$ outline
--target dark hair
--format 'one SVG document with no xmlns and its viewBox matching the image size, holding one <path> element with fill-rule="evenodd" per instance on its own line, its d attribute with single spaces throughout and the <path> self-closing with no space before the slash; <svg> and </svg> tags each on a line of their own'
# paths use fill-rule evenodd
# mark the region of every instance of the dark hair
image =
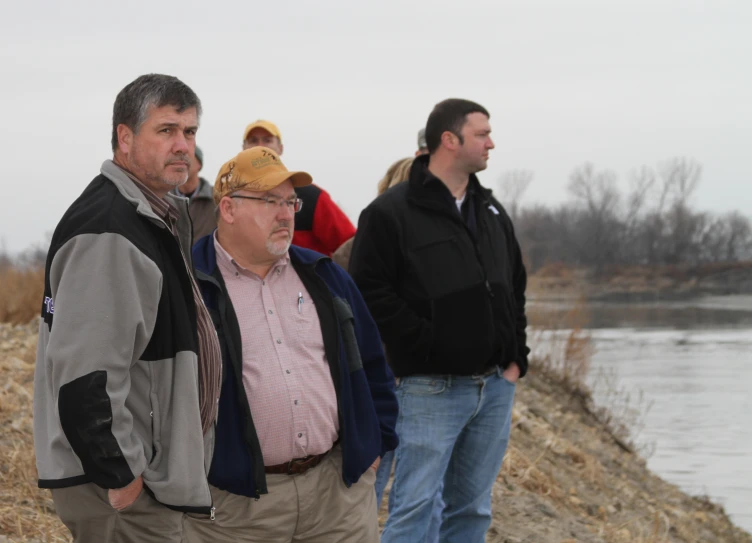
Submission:
<svg viewBox="0 0 752 543">
<path fill-rule="evenodd" d="M 147 74 L 139 77 L 122 89 L 117 95 L 113 109 L 112 132 L 112 149 L 114 153 L 118 146 L 117 126 L 121 124 L 128 126 L 134 133 L 138 132 L 148 116 L 151 106 L 162 107 L 169 105 L 174 106 L 179 113 L 195 106 L 199 119 L 202 111 L 201 103 L 194 91 L 176 77 L 159 74 Z"/>
<path fill-rule="evenodd" d="M 442 133 L 448 131 L 456 135 L 459 139 L 460 143 L 464 143 L 461 133 L 462 128 L 465 124 L 467 115 L 473 113 L 481 113 L 490 119 L 490 115 L 484 107 L 474 102 L 467 100 L 454 98 L 450 98 L 442 101 L 435 106 L 428 118 L 426 124 L 425 135 L 427 147 L 430 155 L 440 146 Z"/>
</svg>

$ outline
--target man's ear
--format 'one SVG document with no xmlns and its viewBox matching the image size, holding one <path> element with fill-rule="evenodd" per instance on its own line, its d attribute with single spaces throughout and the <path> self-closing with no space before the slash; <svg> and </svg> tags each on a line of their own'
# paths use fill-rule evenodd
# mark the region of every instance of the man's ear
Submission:
<svg viewBox="0 0 752 543">
<path fill-rule="evenodd" d="M 280 156 L 282 155 L 284 150 L 284 146 L 282 142 L 280 141 L 279 140 L 279 144 L 280 152 L 278 153 Z"/>
<path fill-rule="evenodd" d="M 134 135 L 131 129 L 127 125 L 123 124 L 119 124 L 117 127 L 118 144 L 118 148 L 125 154 L 129 153 L 131 148 L 133 144 Z"/>
<path fill-rule="evenodd" d="M 449 131 L 444 131 L 441 136 L 441 144 L 446 147 L 450 150 L 456 150 L 460 146 L 459 139 L 455 134 Z"/>
<path fill-rule="evenodd" d="M 221 217 L 223 221 L 229 224 L 234 224 L 234 215 L 235 207 L 234 203 L 230 197 L 226 196 L 220 200 L 218 205 L 220 217 Z"/>
</svg>

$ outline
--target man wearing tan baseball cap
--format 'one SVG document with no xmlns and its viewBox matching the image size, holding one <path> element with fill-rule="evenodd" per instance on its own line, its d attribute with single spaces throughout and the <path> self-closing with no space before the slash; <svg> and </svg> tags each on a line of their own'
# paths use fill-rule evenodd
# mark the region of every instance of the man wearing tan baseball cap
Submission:
<svg viewBox="0 0 752 543">
<path fill-rule="evenodd" d="M 319 186 L 313 184 L 297 190 L 297 195 L 304 203 L 302 212 L 296 215 L 296 225 L 292 244 L 308 248 L 329 256 L 346 241 L 352 238 L 355 234 L 355 227 L 345 214 L 334 202 L 329 194 Z M 259 146 L 263 146 L 273 149 L 278 155 L 282 155 L 284 150 L 281 133 L 276 125 L 266 120 L 258 120 L 246 126 L 243 139 L 243 150 Z"/>
<path fill-rule="evenodd" d="M 188 513 L 183 534 L 186 542 L 307 542 L 350 541 L 377 543 L 379 539 L 374 483 L 380 457 L 397 446 L 396 426 L 397 408 L 393 376 L 386 363 L 378 331 L 355 284 L 344 270 L 320 254 L 291 244 L 296 217 L 304 206 L 298 191 L 312 185 L 309 173 L 287 170 L 274 149 L 253 146 L 221 166 L 213 191 L 218 210 L 218 227 L 214 234 L 201 239 L 193 249 L 193 261 L 202 295 L 214 318 L 223 355 L 224 374 L 219 403 L 213 459 L 208 478 L 216 513 L 214 522 Z"/>
<path fill-rule="evenodd" d="M 268 147 L 256 147 L 249 150 L 244 150 L 221 167 L 214 186 L 214 201 L 218 206 L 224 196 L 239 197 L 233 193 L 241 191 L 267 192 L 277 187 L 287 180 L 291 180 L 291 185 L 296 188 L 309 185 L 313 182 L 310 175 L 304 172 L 290 172 L 283 164 L 278 154 Z M 296 206 L 295 212 L 299 211 Z"/>
<path fill-rule="evenodd" d="M 281 134 L 278 128 L 275 124 L 265 120 L 258 120 L 246 126 L 244 133 L 243 142 L 243 150 L 258 146 L 262 146 L 273 149 L 278 155 L 282 155 L 284 148 L 281 138 Z"/>
</svg>

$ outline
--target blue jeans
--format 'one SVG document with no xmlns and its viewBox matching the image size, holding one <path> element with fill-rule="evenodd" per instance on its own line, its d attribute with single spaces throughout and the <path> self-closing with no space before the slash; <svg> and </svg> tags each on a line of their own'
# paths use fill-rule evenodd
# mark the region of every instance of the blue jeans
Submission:
<svg viewBox="0 0 752 543">
<path fill-rule="evenodd" d="M 376 493 L 376 500 L 377 508 L 381 507 L 382 500 L 384 491 L 390 477 L 394 458 L 394 451 L 387 451 L 381 459 L 376 475 L 375 489 Z"/>
<path fill-rule="evenodd" d="M 384 491 L 390 477 L 394 460 L 394 451 L 387 451 L 382 458 L 377 471 L 375 486 L 377 509 L 380 509 Z M 439 530 L 441 523 L 441 516 L 444 505 L 442 497 L 443 482 L 442 480 L 433 505 L 429 527 L 425 541 L 425 543 L 438 543 L 439 539 Z"/>
<path fill-rule="evenodd" d="M 396 388 L 400 411 L 396 429 L 401 442 L 395 453 L 395 474 L 389 501 L 389 515 L 381 539 L 382 543 L 413 543 L 427 541 L 432 513 L 443 478 L 443 499 L 445 503 L 441 518 L 439 537 L 440 543 L 483 543 L 491 520 L 491 490 L 498 474 L 509 439 L 515 385 L 506 380 L 500 369 L 488 376 L 467 376 L 427 375 L 402 378 Z"/>
</svg>

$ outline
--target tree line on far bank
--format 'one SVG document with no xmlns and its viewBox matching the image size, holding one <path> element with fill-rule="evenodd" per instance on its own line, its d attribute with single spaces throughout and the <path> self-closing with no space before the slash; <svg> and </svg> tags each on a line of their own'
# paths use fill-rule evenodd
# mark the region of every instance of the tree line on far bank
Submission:
<svg viewBox="0 0 752 543">
<path fill-rule="evenodd" d="M 678 157 L 666 161 L 654 168 L 645 166 L 629 174 L 627 191 L 620 188 L 616 174 L 610 170 L 599 170 L 590 162 L 575 167 L 569 177 L 567 191 L 570 197 L 569 202 L 553 207 L 538 204 L 522 205 L 520 200 L 533 179 L 533 171 L 515 170 L 504 173 L 499 181 L 500 199 L 510 214 L 530 271 L 534 272 L 546 264 L 558 263 L 592 268 L 597 274 L 618 266 L 637 265 L 651 266 L 674 265 L 696 266 L 709 263 L 736 262 L 752 259 L 752 226 L 749 218 L 737 211 L 716 214 L 693 208 L 691 198 L 701 180 L 702 166 L 691 158 Z"/>
<path fill-rule="evenodd" d="M 591 268 L 597 273 L 620 266 L 639 265 L 647 266 L 684 265 L 694 266 L 711 263 L 729 263 L 752 260 L 752 225 L 750 218 L 737 211 L 715 214 L 692 207 L 691 199 L 700 182 L 703 167 L 692 158 L 676 157 L 661 163 L 655 168 L 644 166 L 630 173 L 626 191 L 619 185 L 616 173 L 607 169 L 599 170 L 589 161 L 574 168 L 569 177 L 567 191 L 570 197 L 567 202 L 556 206 L 533 204 L 522 205 L 521 201 L 534 176 L 531 170 L 514 170 L 504 173 L 499 181 L 498 195 L 511 217 L 530 272 L 534 272 L 547 264 L 560 263 L 571 266 Z M 0 239 L 0 270 L 43 268 L 51 232 L 45 241 L 28 249 L 19 255 L 11 256 Z"/>
</svg>

